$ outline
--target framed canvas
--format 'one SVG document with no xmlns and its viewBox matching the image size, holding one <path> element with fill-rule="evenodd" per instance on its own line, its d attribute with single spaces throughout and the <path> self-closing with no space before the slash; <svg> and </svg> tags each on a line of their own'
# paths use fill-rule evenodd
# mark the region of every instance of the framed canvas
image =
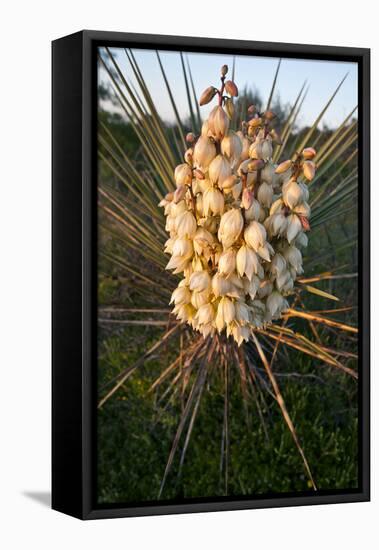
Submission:
<svg viewBox="0 0 379 550">
<path fill-rule="evenodd" d="M 370 53 L 368 49 L 85 31 L 53 41 L 53 267 L 52 508 L 83 519 L 365 501 L 369 500 L 369 289 Z"/>
</svg>

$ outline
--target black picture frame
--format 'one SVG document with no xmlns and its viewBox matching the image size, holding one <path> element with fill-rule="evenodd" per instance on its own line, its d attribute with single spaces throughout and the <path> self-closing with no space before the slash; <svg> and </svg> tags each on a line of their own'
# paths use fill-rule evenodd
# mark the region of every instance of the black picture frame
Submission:
<svg viewBox="0 0 379 550">
<path fill-rule="evenodd" d="M 245 41 L 92 31 L 86 30 L 52 42 L 52 104 L 53 255 L 52 276 L 53 280 L 52 343 L 52 508 L 81 519 L 113 518 L 117 517 L 245 509 L 368 501 L 370 497 L 370 199 L 370 49 Z M 96 48 L 101 45 L 221 53 L 324 60 L 351 61 L 358 63 L 359 98 L 359 276 L 358 280 L 360 332 L 359 345 L 359 432 L 360 448 L 359 459 L 360 487 L 356 490 L 288 494 L 234 499 L 222 498 L 176 502 L 137 503 L 126 506 L 96 506 L 96 448 L 96 313 L 97 284 L 96 279 L 97 253 L 96 247 L 97 171 L 96 139 L 97 107 L 96 82 Z"/>
</svg>

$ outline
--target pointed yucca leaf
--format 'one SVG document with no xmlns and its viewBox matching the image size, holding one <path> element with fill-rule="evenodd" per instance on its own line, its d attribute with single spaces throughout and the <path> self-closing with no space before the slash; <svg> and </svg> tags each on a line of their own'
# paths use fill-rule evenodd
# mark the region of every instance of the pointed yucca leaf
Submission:
<svg viewBox="0 0 379 550">
<path fill-rule="evenodd" d="M 272 101 L 276 86 L 278 75 L 282 60 L 280 59 L 279 59 L 275 73 L 272 85 L 267 103 L 266 108 L 266 110 L 269 110 L 271 106 Z"/>
<path fill-rule="evenodd" d="M 98 152 L 99 156 L 115 175 L 135 198 L 135 202 L 139 202 L 140 204 L 145 206 L 145 211 L 149 212 L 151 216 L 156 217 L 160 216 L 156 206 L 160 196 L 157 196 L 152 200 L 150 190 L 145 181 L 145 179 L 141 185 L 134 184 L 132 177 L 132 173 L 129 168 L 116 154 L 106 140 L 99 136 L 99 142 L 103 147 L 108 156 L 104 155 L 100 148 Z M 144 188 L 149 190 L 144 194 Z"/>
<path fill-rule="evenodd" d="M 298 153 L 306 146 L 310 145 L 310 140 L 319 123 L 328 109 L 341 87 L 346 79 L 348 75 L 347 73 L 343 78 L 330 98 L 320 113 L 316 118 L 313 124 L 305 135 L 303 139 L 300 141 L 301 138 L 295 143 L 294 148 Z"/>
<path fill-rule="evenodd" d="M 321 155 L 316 163 L 318 167 L 321 167 L 327 158 L 332 157 L 334 161 L 340 156 L 340 151 L 343 150 L 342 146 L 345 150 L 347 141 L 351 146 L 357 139 L 357 121 L 348 127 L 337 136 L 329 146 L 328 150 Z M 338 145 L 342 145 L 340 149 L 338 151 Z M 335 150 L 337 150 L 335 154 Z"/>
<path fill-rule="evenodd" d="M 275 377 L 262 348 L 253 330 L 252 337 L 271 384 L 275 393 L 276 399 L 286 423 L 289 429 L 302 460 L 306 471 L 312 486 L 315 491 L 318 490 L 304 452 L 299 440 L 294 426 L 288 411 L 284 400 Z"/>
<path fill-rule="evenodd" d="M 192 385 L 191 390 L 179 423 L 174 439 L 159 490 L 158 499 L 161 498 L 162 493 L 176 453 L 177 448 L 188 418 L 193 408 L 194 402 L 201 388 L 205 382 L 207 373 L 206 362 L 203 360 L 198 368 L 196 378 Z"/>
<path fill-rule="evenodd" d="M 284 124 L 282 131 L 281 138 L 282 143 L 276 146 L 273 156 L 273 162 L 276 163 L 281 156 L 285 148 L 293 127 L 295 125 L 297 118 L 302 106 L 304 100 L 307 94 L 307 90 L 304 91 L 306 84 L 306 80 L 303 84 L 293 105 L 291 108 L 286 121 Z"/>
<path fill-rule="evenodd" d="M 191 97 L 188 80 L 187 74 L 184 62 L 183 54 L 184 53 L 180 52 L 180 56 L 183 74 L 185 85 L 186 93 L 188 104 L 189 110 L 192 129 L 194 132 L 198 131 L 198 129 L 196 123 L 192 104 Z"/>
<path fill-rule="evenodd" d="M 162 155 L 162 163 L 164 163 L 169 174 L 172 173 L 175 166 L 175 162 L 170 147 L 164 146 L 167 145 L 164 132 L 161 127 L 161 123 L 149 93 L 143 86 L 137 72 L 132 63 L 131 65 L 142 89 L 142 91 L 146 101 L 150 108 L 149 116 L 146 117 L 142 108 L 133 92 L 113 55 L 107 47 L 107 50 L 114 67 L 118 74 L 120 79 L 128 94 L 129 101 L 128 101 L 134 115 L 139 121 L 144 126 L 145 130 L 152 140 L 156 148 Z M 124 93 L 122 97 L 126 97 Z"/>
<path fill-rule="evenodd" d="M 176 163 L 176 159 L 174 157 L 169 143 L 167 137 L 166 130 L 160 117 L 145 81 L 132 50 L 123 49 L 128 59 L 142 92 L 144 98 L 150 111 L 158 137 L 161 138 L 167 156 L 170 161 L 171 166 L 174 167 Z"/>
<path fill-rule="evenodd" d="M 100 129 L 106 134 L 108 141 L 101 135 L 101 138 L 108 143 L 108 147 L 113 150 L 113 155 L 117 152 L 120 154 L 128 169 L 129 176 L 138 188 L 146 187 L 150 196 L 152 191 L 157 199 L 154 199 L 154 204 L 156 204 L 156 200 L 160 201 L 163 197 L 166 191 L 166 190 L 159 179 L 154 180 L 153 186 L 151 183 L 151 178 L 148 186 L 146 182 L 146 174 L 137 169 L 134 163 L 129 158 L 116 138 L 106 124 L 99 122 Z"/>
<path fill-rule="evenodd" d="M 122 182 L 132 195 L 137 195 L 137 199 L 136 203 L 140 202 L 141 205 L 144 205 L 144 213 L 150 213 L 150 215 L 156 217 L 158 213 L 156 208 L 153 207 L 146 197 L 141 197 L 137 192 L 134 186 L 130 184 L 128 178 L 124 176 L 118 168 L 99 150 L 99 157 L 112 171 L 116 175 L 120 182 Z"/>
<path fill-rule="evenodd" d="M 343 330 L 355 333 L 358 333 L 358 328 L 342 323 L 323 317 L 303 311 L 301 311 L 294 309 L 290 308 L 284 313 L 288 317 L 298 317 L 313 321 L 313 322 L 320 323 Z"/>
<path fill-rule="evenodd" d="M 337 177 L 341 175 L 341 174 L 349 164 L 356 164 L 352 162 L 358 153 L 358 149 L 355 149 L 351 154 L 337 169 L 331 176 L 328 176 L 327 181 L 321 188 L 319 192 L 313 198 L 310 202 L 311 207 L 318 203 L 327 191 L 329 187 L 331 187 Z M 337 188 L 342 186 L 353 178 L 357 175 L 357 168 L 354 168 L 349 175 L 340 182 L 336 188 L 335 186 L 330 193 L 331 195 L 337 192 Z"/>
<path fill-rule="evenodd" d="M 121 106 L 131 123 L 147 156 L 151 162 L 153 167 L 161 177 L 165 184 L 168 190 L 173 190 L 174 186 L 172 180 L 173 166 L 169 165 L 164 154 L 164 149 L 162 149 L 162 140 L 158 138 L 153 132 L 151 122 L 145 117 L 139 117 L 135 109 L 124 93 L 101 56 L 98 56 L 109 77 L 116 93 L 115 95 Z M 111 59 L 117 68 L 118 66 L 112 55 Z M 121 80 L 123 79 L 123 75 L 118 67 Z"/>
<path fill-rule="evenodd" d="M 173 96 L 163 65 L 158 51 L 156 51 L 157 58 L 166 87 L 175 116 L 177 123 L 183 150 L 184 152 L 186 145 L 183 125 Z"/>
<path fill-rule="evenodd" d="M 306 284 L 301 286 L 308 292 L 319 296 L 328 299 L 335 301 L 339 301 L 339 298 L 333 295 L 315 287 Z"/>
<path fill-rule="evenodd" d="M 324 153 L 326 153 L 336 140 L 345 130 L 351 126 L 353 126 L 348 124 L 348 123 L 351 118 L 357 109 L 358 107 L 357 105 L 348 115 L 343 121 L 325 142 L 317 151 L 317 154 L 315 158 L 315 162 L 319 165 L 321 160 Z M 317 144 L 312 145 L 315 147 Z M 356 121 L 355 124 L 356 126 Z"/>
<path fill-rule="evenodd" d="M 197 123 L 197 129 L 200 130 L 202 124 L 201 119 L 199 104 L 197 94 L 195 88 L 191 70 L 188 55 L 187 53 L 186 56 L 187 68 L 193 96 L 193 102 L 195 106 L 196 111 Z"/>
</svg>

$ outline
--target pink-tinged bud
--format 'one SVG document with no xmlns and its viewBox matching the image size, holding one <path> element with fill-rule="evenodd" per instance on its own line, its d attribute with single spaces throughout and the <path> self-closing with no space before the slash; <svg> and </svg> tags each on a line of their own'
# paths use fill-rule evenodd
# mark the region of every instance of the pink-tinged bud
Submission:
<svg viewBox="0 0 379 550">
<path fill-rule="evenodd" d="M 248 171 L 256 171 L 260 169 L 263 169 L 265 163 L 264 162 L 262 159 L 255 159 L 251 161 L 247 164 Z"/>
<path fill-rule="evenodd" d="M 285 172 L 290 169 L 292 165 L 292 161 L 290 160 L 286 160 L 279 164 L 275 170 L 276 175 L 277 174 L 281 174 Z"/>
<path fill-rule="evenodd" d="M 238 95 L 238 89 L 236 85 L 233 81 L 229 80 L 225 82 L 225 90 L 229 95 L 233 97 L 237 97 Z"/>
<path fill-rule="evenodd" d="M 190 144 L 194 142 L 196 138 L 195 134 L 191 132 L 189 132 L 188 134 L 187 132 L 186 138 L 186 142 Z"/>
<path fill-rule="evenodd" d="M 303 168 L 303 173 L 305 177 L 308 181 L 310 181 L 314 178 L 315 174 L 315 171 L 316 167 L 314 162 L 310 161 L 306 160 L 308 161 L 304 161 L 302 168 Z"/>
<path fill-rule="evenodd" d="M 247 110 L 248 114 L 254 114 L 256 110 L 256 106 L 254 105 L 250 105 Z"/>
<path fill-rule="evenodd" d="M 193 150 L 194 149 L 190 148 L 188 149 L 187 149 L 184 155 L 184 160 L 190 165 L 192 165 L 193 159 Z"/>
<path fill-rule="evenodd" d="M 241 205 L 244 209 L 248 210 L 251 206 L 253 202 L 254 196 L 252 190 L 245 188 L 243 191 L 242 196 Z"/>
<path fill-rule="evenodd" d="M 298 216 L 299 218 L 303 229 L 304 231 L 308 231 L 312 228 L 310 228 L 310 224 L 308 220 L 305 216 L 299 215 Z"/>
<path fill-rule="evenodd" d="M 225 76 L 227 74 L 228 70 L 228 64 L 227 66 L 226 64 L 222 66 L 221 69 L 221 76 Z"/>
<path fill-rule="evenodd" d="M 310 147 L 309 148 L 305 148 L 302 152 L 302 154 L 303 158 L 307 160 L 311 160 L 316 156 L 316 152 L 314 148 Z"/>
<path fill-rule="evenodd" d="M 199 101 L 199 105 L 202 106 L 208 104 L 213 98 L 216 95 L 217 91 L 212 85 L 205 90 L 204 91 L 201 96 Z"/>
<path fill-rule="evenodd" d="M 193 172 L 193 174 L 196 179 L 203 180 L 205 179 L 204 173 L 199 169 L 195 169 Z"/>
<path fill-rule="evenodd" d="M 174 193 L 174 203 L 177 203 L 181 201 L 184 197 L 186 193 L 187 189 L 185 185 L 179 185 Z"/>
<path fill-rule="evenodd" d="M 271 121 L 276 118 L 277 115 L 272 111 L 268 110 L 269 111 L 265 111 L 264 115 L 263 115 L 266 120 Z"/>
</svg>

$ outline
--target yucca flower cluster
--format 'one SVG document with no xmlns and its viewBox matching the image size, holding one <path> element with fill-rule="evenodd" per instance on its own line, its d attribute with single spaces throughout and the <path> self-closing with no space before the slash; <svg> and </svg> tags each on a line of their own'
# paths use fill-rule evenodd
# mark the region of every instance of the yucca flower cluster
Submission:
<svg viewBox="0 0 379 550">
<path fill-rule="evenodd" d="M 292 293 L 296 277 L 302 273 L 302 248 L 307 247 L 308 239 L 310 208 L 308 204 L 309 192 L 305 182 L 312 180 L 315 174 L 315 150 L 309 147 L 277 165 L 272 162 L 273 147 L 281 141 L 274 127 L 276 115 L 270 110 L 260 113 L 254 105 L 248 108 L 248 118 L 236 132 L 229 128 L 234 109 L 233 98 L 239 95 L 235 82 L 226 79 L 228 69 L 225 64 L 221 69 L 221 85 L 219 89 L 211 86 L 204 91 L 200 99 L 200 105 L 204 105 L 217 98 L 217 103 L 202 126 L 201 135 L 187 134 L 189 147 L 184 156 L 185 162 L 177 166 L 174 175 L 177 190 L 167 194 L 160 204 L 165 209 L 166 229 L 170 236 L 165 245 L 165 252 L 172 256 L 165 268 L 183 276 L 172 295 L 173 311 L 180 321 L 186 322 L 205 336 L 226 331 L 227 336 L 232 336 L 239 345 L 249 339 L 252 329 L 262 327 L 276 319 L 288 308 L 286 297 Z"/>
</svg>

